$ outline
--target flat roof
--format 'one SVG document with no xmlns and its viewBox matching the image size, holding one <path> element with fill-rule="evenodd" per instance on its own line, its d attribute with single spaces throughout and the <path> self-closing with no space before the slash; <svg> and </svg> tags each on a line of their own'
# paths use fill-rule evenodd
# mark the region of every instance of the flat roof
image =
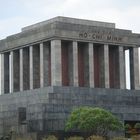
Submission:
<svg viewBox="0 0 140 140">
<path fill-rule="evenodd" d="M 59 17 L 55 17 L 51 19 L 41 22 L 35 24 L 22 28 L 22 31 L 25 31 L 40 27 L 41 26 L 43 26 L 50 23 L 57 22 L 69 23 L 73 24 L 77 24 L 91 26 L 96 26 L 110 28 L 115 28 L 115 23 L 103 22 L 90 20 L 80 19 L 67 17 L 57 16 Z"/>
</svg>

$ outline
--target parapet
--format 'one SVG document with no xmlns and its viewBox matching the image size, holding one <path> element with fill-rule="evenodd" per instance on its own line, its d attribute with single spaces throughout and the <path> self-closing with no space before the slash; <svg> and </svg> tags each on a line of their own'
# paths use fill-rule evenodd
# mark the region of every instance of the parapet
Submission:
<svg viewBox="0 0 140 140">
<path fill-rule="evenodd" d="M 50 23 L 57 22 L 69 23 L 74 24 L 84 25 L 91 26 L 96 26 L 110 28 L 115 28 L 115 23 L 103 22 L 90 20 L 80 19 L 72 18 L 68 17 L 64 17 L 58 16 L 59 17 L 52 18 L 52 19 L 37 23 L 26 27 L 22 28 L 22 31 L 25 31 L 40 27 Z"/>
</svg>

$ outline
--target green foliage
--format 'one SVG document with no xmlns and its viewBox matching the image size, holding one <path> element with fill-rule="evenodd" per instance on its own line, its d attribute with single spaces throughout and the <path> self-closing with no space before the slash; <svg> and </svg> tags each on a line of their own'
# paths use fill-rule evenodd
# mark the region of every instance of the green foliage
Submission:
<svg viewBox="0 0 140 140">
<path fill-rule="evenodd" d="M 140 123 L 136 123 L 134 127 L 135 129 L 139 129 L 140 127 Z"/>
<path fill-rule="evenodd" d="M 125 126 L 125 130 L 127 130 L 131 129 L 131 126 L 129 124 L 125 124 L 124 128 Z"/>
<path fill-rule="evenodd" d="M 42 138 L 42 140 L 58 140 L 54 135 L 50 135 L 47 137 Z"/>
<path fill-rule="evenodd" d="M 103 137 L 99 136 L 98 136 L 93 135 L 89 137 L 85 140 L 105 140 Z"/>
<path fill-rule="evenodd" d="M 129 140 L 127 138 L 121 137 L 115 137 L 111 140 Z"/>
<path fill-rule="evenodd" d="M 75 137 L 71 137 L 65 140 L 84 140 L 84 138 L 79 136 L 73 136 Z"/>
<path fill-rule="evenodd" d="M 73 129 L 76 129 L 84 131 L 92 131 L 97 135 L 103 136 L 107 136 L 108 131 L 114 131 L 119 130 L 123 128 L 123 124 L 112 114 L 108 111 L 100 108 L 84 107 L 80 107 L 82 108 L 74 109 L 72 112 L 66 124 L 66 128 L 65 126 L 66 131 Z"/>
</svg>

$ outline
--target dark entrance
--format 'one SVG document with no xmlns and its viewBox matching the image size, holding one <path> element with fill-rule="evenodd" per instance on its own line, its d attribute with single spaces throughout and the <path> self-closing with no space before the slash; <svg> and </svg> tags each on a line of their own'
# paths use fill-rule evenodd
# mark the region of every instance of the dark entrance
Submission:
<svg viewBox="0 0 140 140">
<path fill-rule="evenodd" d="M 129 138 L 135 135 L 139 135 L 140 133 L 140 121 L 125 121 L 125 136 Z"/>
</svg>

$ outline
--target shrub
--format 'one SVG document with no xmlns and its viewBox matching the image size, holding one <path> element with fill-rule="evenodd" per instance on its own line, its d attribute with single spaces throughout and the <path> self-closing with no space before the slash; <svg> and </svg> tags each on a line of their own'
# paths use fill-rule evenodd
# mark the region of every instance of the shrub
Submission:
<svg viewBox="0 0 140 140">
<path fill-rule="evenodd" d="M 79 136 L 73 136 L 75 137 L 70 137 L 67 139 L 65 140 L 84 140 L 84 138 Z"/>
<path fill-rule="evenodd" d="M 134 127 L 136 129 L 140 129 L 140 123 L 136 123 Z"/>
<path fill-rule="evenodd" d="M 58 140 L 54 135 L 50 135 L 47 137 L 42 138 L 42 140 Z"/>
<path fill-rule="evenodd" d="M 131 126 L 129 124 L 125 124 L 124 128 L 125 126 L 125 130 L 127 130 L 131 129 Z"/>
<path fill-rule="evenodd" d="M 121 137 L 115 137 L 111 140 L 129 140 L 127 138 Z"/>
<path fill-rule="evenodd" d="M 99 136 L 98 136 L 93 135 L 89 137 L 85 140 L 105 140 L 103 137 Z"/>
</svg>

